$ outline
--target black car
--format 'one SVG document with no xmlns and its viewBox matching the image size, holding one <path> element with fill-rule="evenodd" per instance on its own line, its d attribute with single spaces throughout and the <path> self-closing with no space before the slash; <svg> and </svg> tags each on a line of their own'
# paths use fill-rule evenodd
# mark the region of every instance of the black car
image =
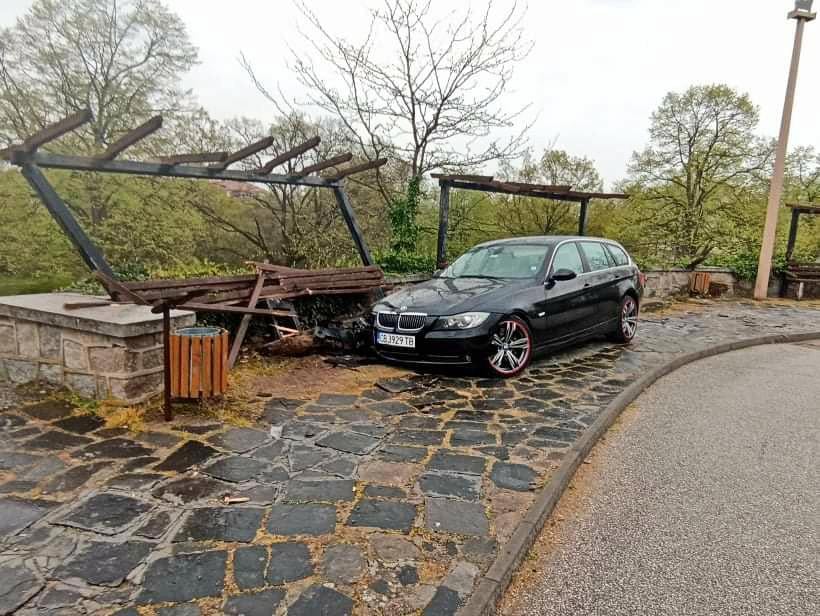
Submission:
<svg viewBox="0 0 820 616">
<path fill-rule="evenodd" d="M 620 342 L 629 343 L 636 333 L 639 307 L 645 279 L 623 247 L 614 241 L 589 237 L 545 236 L 507 239 L 480 244 L 461 256 L 431 280 L 390 294 L 373 307 L 373 339 L 376 352 L 386 360 L 416 364 L 482 365 L 498 376 L 512 376 L 521 372 L 536 353 L 571 342 L 605 334 Z"/>
</svg>

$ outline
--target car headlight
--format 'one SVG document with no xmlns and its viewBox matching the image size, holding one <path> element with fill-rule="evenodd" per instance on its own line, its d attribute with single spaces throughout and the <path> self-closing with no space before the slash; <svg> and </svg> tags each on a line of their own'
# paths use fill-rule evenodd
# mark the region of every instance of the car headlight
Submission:
<svg viewBox="0 0 820 616">
<path fill-rule="evenodd" d="M 490 313 L 484 312 L 468 312 L 451 316 L 441 317 L 442 326 L 446 329 L 466 329 L 478 327 L 490 316 Z"/>
</svg>

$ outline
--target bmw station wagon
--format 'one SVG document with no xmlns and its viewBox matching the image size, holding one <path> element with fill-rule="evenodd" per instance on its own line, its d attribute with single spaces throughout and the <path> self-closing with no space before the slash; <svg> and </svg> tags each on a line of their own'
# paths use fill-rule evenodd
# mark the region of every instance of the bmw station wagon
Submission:
<svg viewBox="0 0 820 616">
<path fill-rule="evenodd" d="M 622 343 L 629 343 L 636 334 L 639 309 L 645 278 L 623 247 L 614 241 L 589 237 L 545 236 L 514 238 L 483 243 L 466 252 L 429 281 L 392 293 L 373 306 L 374 347 L 379 356 L 388 361 L 415 364 L 476 365 L 497 376 L 511 377 L 524 370 L 535 354 L 573 342 L 603 335 Z"/>
</svg>

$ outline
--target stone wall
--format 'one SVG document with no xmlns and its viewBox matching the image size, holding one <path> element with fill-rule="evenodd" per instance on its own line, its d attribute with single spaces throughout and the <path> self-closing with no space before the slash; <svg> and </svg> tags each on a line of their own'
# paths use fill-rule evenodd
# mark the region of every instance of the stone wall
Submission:
<svg viewBox="0 0 820 616">
<path fill-rule="evenodd" d="M 132 403 L 142 401 L 162 391 L 163 379 L 162 316 L 151 314 L 149 308 L 136 306 L 116 306 L 85 308 L 74 311 L 64 309 L 65 302 L 87 301 L 89 297 L 72 294 L 39 294 L 26 296 L 0 297 L 0 380 L 17 384 L 37 382 L 55 386 L 63 386 L 87 398 L 120 400 Z M 174 312 L 173 327 L 191 326 L 196 319 L 192 313 Z"/>
<path fill-rule="evenodd" d="M 683 269 L 669 269 L 665 270 L 646 270 L 647 281 L 644 296 L 645 298 L 661 300 L 680 295 L 688 295 L 692 271 Z M 711 274 L 711 282 L 724 285 L 728 288 L 723 297 L 750 297 L 754 286 L 753 282 L 738 279 L 730 269 L 715 267 L 699 267 L 694 271 L 701 272 L 707 272 Z M 774 278 L 769 285 L 769 297 L 777 297 L 780 289 L 780 281 Z"/>
</svg>

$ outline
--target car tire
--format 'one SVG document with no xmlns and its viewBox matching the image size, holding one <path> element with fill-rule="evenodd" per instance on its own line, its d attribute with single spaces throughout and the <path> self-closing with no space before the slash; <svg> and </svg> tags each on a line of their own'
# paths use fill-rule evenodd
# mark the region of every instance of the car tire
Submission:
<svg viewBox="0 0 820 616">
<path fill-rule="evenodd" d="M 628 344 L 633 340 L 637 330 L 639 311 L 639 303 L 632 294 L 627 294 L 621 300 L 619 307 L 617 326 L 610 337 L 613 341 L 624 344 Z"/>
<path fill-rule="evenodd" d="M 533 352 L 533 339 L 531 331 L 526 322 L 519 317 L 512 315 L 501 318 L 492 331 L 490 346 L 485 361 L 486 369 L 492 376 L 506 378 L 513 377 L 521 373 L 530 363 Z"/>
</svg>

